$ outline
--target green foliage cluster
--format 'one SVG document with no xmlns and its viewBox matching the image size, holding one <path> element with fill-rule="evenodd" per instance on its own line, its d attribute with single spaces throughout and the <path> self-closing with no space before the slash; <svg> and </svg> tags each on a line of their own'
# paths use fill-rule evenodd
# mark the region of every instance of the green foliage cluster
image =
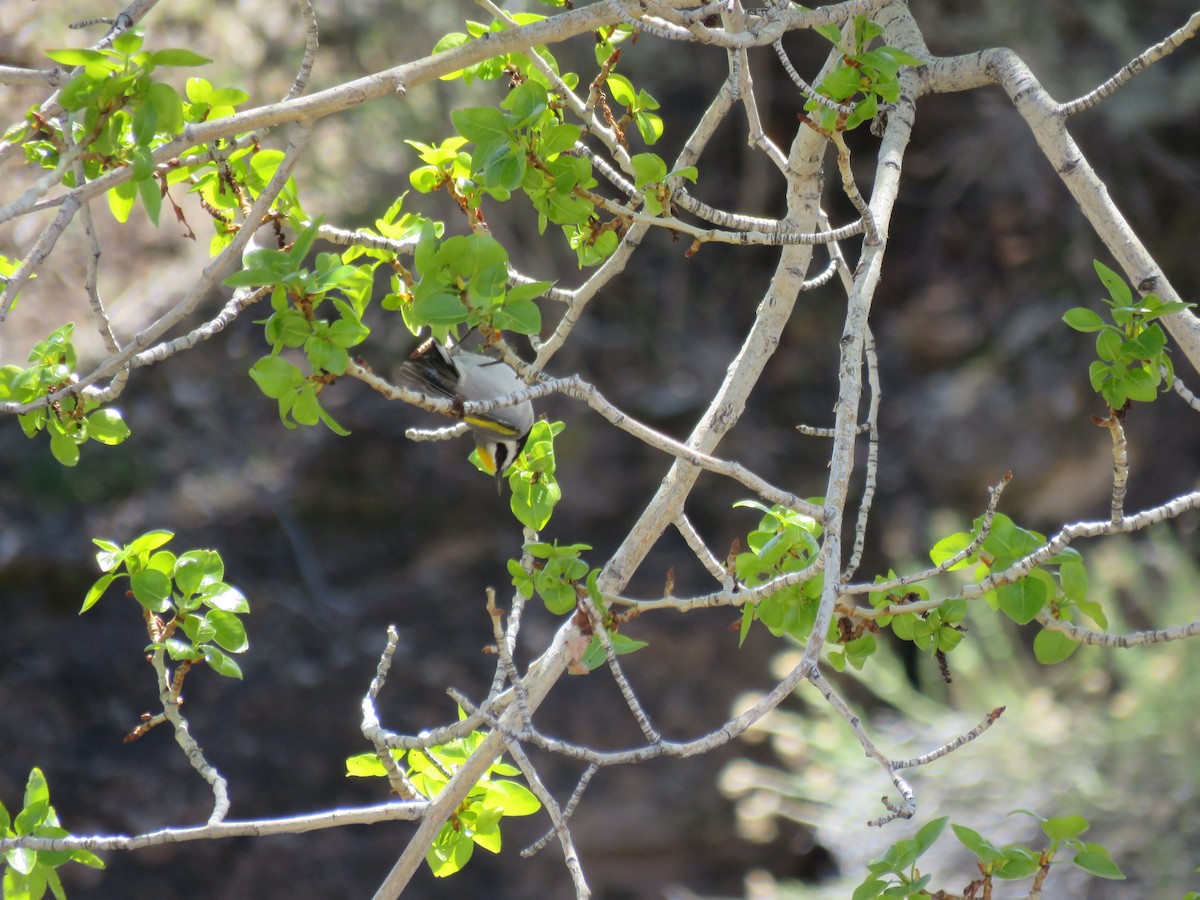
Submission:
<svg viewBox="0 0 1200 900">
<path fill-rule="evenodd" d="M 1107 627 L 1107 619 L 1099 602 L 1088 598 L 1088 573 L 1079 552 L 1068 547 L 1051 556 L 1044 564 L 1010 583 L 999 585 L 983 593 L 983 600 L 993 609 L 998 609 L 1018 624 L 1027 624 L 1047 607 L 1054 618 L 1070 621 L 1081 613 L 1103 627 Z M 974 576 L 977 581 L 1003 571 L 1045 545 L 1047 541 L 1044 535 L 1018 526 L 1007 516 L 998 513 L 993 517 L 988 535 L 975 551 L 948 569 L 961 569 L 975 565 Z M 1050 664 L 1064 660 L 1078 648 L 1078 644 L 1059 632 L 1046 629 L 1039 633 L 1034 642 L 1035 655 L 1041 663 Z M 984 523 L 982 517 L 975 520 L 973 531 L 953 534 L 939 541 L 930 552 L 931 559 L 939 566 L 967 548 L 978 538 Z M 878 607 L 887 598 L 872 597 Z"/>
<path fill-rule="evenodd" d="M 886 45 L 870 48 L 871 43 L 883 35 L 884 29 L 863 14 L 853 19 L 852 36 L 844 41 L 842 30 L 838 25 L 818 26 L 815 30 L 833 44 L 842 54 L 841 63 L 830 71 L 817 86 L 818 93 L 840 104 L 854 106 L 849 116 L 809 98 L 804 107 L 819 127 L 828 132 L 848 131 L 874 119 L 880 110 L 880 104 L 895 103 L 900 97 L 899 70 L 902 66 L 921 66 L 926 62 L 898 48 Z"/>
<path fill-rule="evenodd" d="M 67 323 L 56 330 L 47 338 L 34 346 L 26 359 L 31 365 L 25 368 L 14 365 L 0 366 L 0 400 L 24 404 L 45 397 L 54 397 L 48 405 L 20 415 L 19 422 L 26 436 L 32 438 L 44 430 L 49 435 L 51 454 L 63 466 L 76 466 L 80 457 L 80 446 L 90 439 L 106 445 L 120 444 L 129 436 L 130 431 L 120 412 L 111 408 L 100 409 L 98 403 L 76 393 L 61 393 L 64 388 L 78 381 L 76 370 L 76 352 L 71 340 L 74 323 Z"/>
<path fill-rule="evenodd" d="M 1102 300 L 1108 306 L 1112 324 L 1107 323 L 1099 314 L 1085 307 L 1073 307 L 1062 318 L 1071 328 L 1084 333 L 1097 332 L 1096 349 L 1098 358 L 1088 367 L 1091 385 L 1113 410 L 1122 410 L 1132 401 L 1149 402 L 1154 400 L 1160 387 L 1164 391 L 1170 388 L 1174 374 L 1164 330 L 1156 320 L 1192 307 L 1196 304 L 1162 301 L 1155 293 L 1148 293 L 1135 300 L 1128 284 L 1115 272 L 1097 260 L 1093 263 L 1097 274 L 1110 296 Z"/>
<path fill-rule="evenodd" d="M 249 613 L 249 603 L 241 592 L 224 581 L 224 564 L 219 554 L 212 550 L 191 550 L 179 555 L 160 549 L 174 537 L 171 531 L 157 530 L 144 534 L 124 546 L 96 538 L 94 542 L 100 549 L 96 559 L 104 574 L 88 590 L 81 613 L 93 607 L 116 580 L 129 578 L 129 593 L 152 617 L 152 642 L 145 648 L 149 652 L 164 650 L 172 660 L 194 662 L 204 661 L 219 674 L 241 679 L 241 668 L 229 654 L 243 653 L 249 645 L 245 628 L 239 616 Z"/>
<path fill-rule="evenodd" d="M 590 158 L 580 150 L 581 126 L 566 121 L 567 111 L 559 93 L 559 82 L 574 90 L 580 80 L 576 73 L 562 72 L 549 49 L 536 47 L 538 62 L 549 70 L 549 75 L 524 52 L 505 53 L 444 77 L 492 80 L 507 78 L 514 87 L 497 107 L 474 107 L 454 111 L 451 117 L 458 135 L 435 146 L 409 140 L 425 165 L 412 171 L 410 181 L 419 192 L 446 189 L 468 213 L 478 216 L 484 195 L 505 202 L 518 189 L 526 194 L 538 214 L 539 233 L 551 222 L 561 227 L 581 266 L 596 265 L 616 251 L 625 223 L 619 217 L 602 222 L 593 190 L 597 185 Z M 645 145 L 654 145 L 664 133 L 657 100 L 614 70 L 619 60 L 619 45 L 633 33 L 630 25 L 618 25 L 598 33 L 596 56 L 609 96 L 625 110 L 618 118 L 602 96 L 599 100 L 620 143 L 627 147 L 626 127 L 632 123 Z M 651 152 L 631 156 L 636 188 L 648 213 L 655 216 L 670 212 L 670 179 L 685 178 L 695 181 L 698 173 L 693 166 L 670 172 L 662 159 Z M 498 20 L 489 25 L 468 21 L 466 31 L 448 34 L 433 48 L 440 53 L 510 26 Z M 514 14 L 515 24 L 526 25 L 546 18 L 535 14 Z M 469 143 L 475 147 L 470 154 L 461 149 Z"/>
<path fill-rule="evenodd" d="M 5 140 L 23 140 L 28 161 L 54 170 L 73 145 L 79 147 L 84 176 L 90 181 L 119 168 L 129 168 L 133 177 L 114 186 L 106 193 L 110 209 L 117 220 L 125 222 L 139 197 L 150 220 L 157 225 L 168 186 L 191 180 L 198 191 L 201 177 L 208 182 L 208 199 L 217 198 L 216 206 L 229 206 L 217 197 L 224 190 L 212 190 L 221 179 L 232 185 L 231 171 L 221 171 L 217 160 L 210 158 L 193 165 L 176 164 L 159 168 L 152 153 L 181 133 L 187 124 L 229 115 L 250 97 L 236 88 L 216 89 L 203 78 L 188 79 L 182 96 L 174 86 L 155 78 L 157 68 L 200 66 L 211 61 L 187 49 L 143 50 L 143 31 L 137 28 L 120 34 L 106 50 L 68 49 L 47 51 L 47 56 L 63 66 L 77 67 L 74 75 L 57 96 L 62 107 L 69 115 L 65 129 L 59 119 L 46 119 L 34 108 L 25 122 L 6 133 Z M 62 178 L 67 186 L 75 186 L 76 173 L 69 169 Z"/>
<path fill-rule="evenodd" d="M 758 501 L 743 500 L 733 506 L 756 509 L 763 514 L 756 529 L 749 533 L 746 542 L 749 550 L 738 554 L 734 561 L 734 572 L 739 582 L 751 588 L 781 576 L 802 571 L 812 564 L 820 550 L 818 540 L 823 529 L 814 519 L 778 505 L 768 507 Z M 738 644 L 744 641 L 754 620 L 760 621 L 776 636 L 788 635 L 800 641 L 806 640 L 814 623 L 824 583 L 824 574 L 820 573 L 806 581 L 776 591 L 770 596 L 756 603 L 744 605 Z"/>
<path fill-rule="evenodd" d="M 497 759 L 473 787 L 459 807 L 443 826 L 426 856 L 427 865 L 436 877 L 446 877 L 460 871 L 472 857 L 475 845 L 497 854 L 501 849 L 500 821 L 503 817 L 526 816 L 538 811 L 542 806 L 532 791 L 510 778 L 520 775 L 518 768 Z M 393 750 L 392 755 L 397 762 L 407 762 L 406 776 L 409 783 L 426 798 L 434 799 L 487 736 L 476 730 L 466 737 L 427 749 Z M 347 759 L 347 775 L 351 777 L 387 777 L 387 769 L 374 753 L 365 753 Z"/>
<path fill-rule="evenodd" d="M 104 868 L 104 861 L 86 849 L 52 851 L 15 848 L 3 853 L 4 872 L 1 884 L 4 900 L 37 900 L 50 891 L 57 900 L 65 900 L 66 895 L 57 872 L 58 867 L 70 861 L 78 862 L 93 868 Z M 42 770 L 35 768 L 30 771 L 24 792 L 23 807 L 13 818 L 0 802 L 0 838 L 32 837 L 49 839 L 69 837 L 70 833 L 60 825 L 56 811 L 50 803 L 49 789 Z"/>
<path fill-rule="evenodd" d="M 1062 850 L 1073 851 L 1072 863 L 1090 874 L 1106 879 L 1123 880 L 1125 876 L 1102 845 L 1081 840 L 1080 835 L 1090 827 L 1082 816 L 1074 815 L 1047 819 L 1026 810 L 1018 810 L 1041 821 L 1042 831 L 1049 840 L 1048 846 L 1040 850 L 1016 843 L 998 847 L 977 832 L 965 826 L 953 824 L 951 828 L 960 841 L 976 858 L 981 877 L 964 891 L 965 896 L 991 896 L 994 880 L 1015 881 L 1035 877 L 1035 890 L 1040 891 L 1040 886 L 1056 857 Z M 926 889 L 933 874 L 922 874 L 915 863 L 941 836 L 949 817 L 942 817 L 925 824 L 914 837 L 897 841 L 882 855 L 868 864 L 869 876 L 853 891 L 852 900 L 873 900 L 877 898 L 903 898 L 910 900 L 943 895 Z"/>
<path fill-rule="evenodd" d="M 562 615 L 575 611 L 581 593 L 587 594 L 601 613 L 612 649 L 618 655 L 634 652 L 649 645 L 645 642 L 620 633 L 620 620 L 611 613 L 608 602 L 597 585 L 601 569 L 589 567 L 581 558 L 582 552 L 592 548 L 585 544 L 560 545 L 556 542 L 531 542 L 523 545 L 530 562 L 528 567 L 517 560 L 509 559 L 507 566 L 515 589 L 527 600 L 538 594 L 551 614 Z M 605 661 L 606 652 L 598 636 L 593 637 L 581 660 L 582 665 L 589 671 Z"/>
</svg>

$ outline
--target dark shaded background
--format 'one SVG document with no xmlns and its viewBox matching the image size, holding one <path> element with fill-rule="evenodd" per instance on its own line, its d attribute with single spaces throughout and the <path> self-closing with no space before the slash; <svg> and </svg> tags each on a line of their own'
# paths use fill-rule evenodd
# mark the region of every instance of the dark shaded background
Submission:
<svg viewBox="0 0 1200 900">
<path fill-rule="evenodd" d="M 175 549 L 214 546 L 253 607 L 244 683 L 198 671 L 189 680 L 185 713 L 211 761 L 229 779 L 238 820 L 382 800 L 383 785 L 344 778 L 343 758 L 364 750 L 358 710 L 391 622 L 403 638 L 379 712 L 389 728 L 412 732 L 452 718 L 446 685 L 480 697 L 491 676 L 483 586 L 506 587 L 504 560 L 517 552 L 521 531 L 458 444 L 408 444 L 403 429 L 430 420 L 347 380 L 332 392 L 331 412 L 353 435 L 286 430 L 244 373 L 265 348 L 249 316 L 204 347 L 134 376 L 120 403 L 135 437 L 121 448 L 85 447 L 79 468 L 65 471 L 11 422 L 0 433 L 0 794 L 12 811 L 31 766 L 43 768 L 63 822 L 74 833 L 131 833 L 206 820 L 212 798 L 164 729 L 128 746 L 120 739 L 156 701 L 138 610 L 114 594 L 82 618 L 75 614 L 95 572 L 91 537 L 126 540 L 155 527 L 177 531 Z M 1062 312 L 1100 297 L 1090 260 L 1106 257 L 1000 90 L 922 100 L 873 321 L 884 387 L 879 487 L 864 574 L 920 563 L 929 544 L 982 512 L 986 486 L 1015 471 L 1002 508 L 1023 525 L 1043 530 L 1107 512 L 1108 435 L 1086 421 L 1102 407 L 1085 380 L 1092 342 L 1061 325 Z M 738 757 L 782 771 L 820 765 L 820 754 L 789 760 L 776 741 L 730 746 L 706 758 L 607 771 L 596 778 L 572 828 L 597 897 L 659 897 L 672 884 L 710 895 L 741 895 L 747 869 L 816 881 L 846 862 L 845 850 L 784 814 L 760 843 L 739 837 L 733 801 L 714 784 Z M 685 259 L 686 243 L 651 235 L 633 267 L 608 286 L 551 369 L 582 374 L 628 412 L 676 436 L 686 435 L 735 354 L 777 254 L 712 245 Z M 1188 47 L 1073 124 L 1073 132 L 1124 212 L 1186 298 L 1196 280 L 1197 118 L 1200 72 Z M 108 855 L 106 872 L 64 871 L 71 897 L 368 897 L 413 831 L 399 823 L 255 841 L 235 840 Z M 1189 4 L 915 2 L 912 7 L 938 55 L 1006 44 L 1020 52 L 1057 98 L 1079 95 L 1186 19 Z M 433 85 L 319 124 L 299 178 L 307 210 L 345 228 L 368 223 L 402 190 L 416 157 L 401 140 L 440 141 L 452 106 L 494 102 L 500 86 Z M 804 495 L 824 489 L 826 447 L 791 431 L 791 425 L 830 423 L 843 301 L 830 289 L 805 296 L 744 418 L 719 451 Z M 652 648 L 628 658 L 627 670 L 665 736 L 688 738 L 721 724 L 740 695 L 770 686 L 763 662 L 783 647 L 756 632 L 739 652 L 729 612 L 644 618 L 633 631 Z M 546 537 L 591 542 L 597 565 L 614 550 L 668 465 L 579 406 L 552 397 L 539 408 L 569 424 L 557 447 L 564 498 Z M 299 58 L 301 27 L 290 7 L 199 2 L 164 5 L 147 23 L 155 46 L 190 46 L 218 60 L 204 75 L 221 86 L 253 76 L 255 103 L 283 94 Z M 314 88 L 402 62 L 479 12 L 471 4 L 317 3 L 322 42 Z M 622 70 L 662 102 L 668 131 L 656 152 L 670 159 L 725 72 L 723 52 L 665 45 L 645 36 L 622 56 Z M 133 258 L 123 254 L 124 235 L 100 209 L 113 318 L 128 329 L 178 296 L 176 268 L 205 257 L 167 222 Z M 554 848 L 528 863 L 515 854 L 546 827 L 540 816 L 506 825 L 503 854 L 477 853 L 465 873 L 440 884 L 422 872 L 413 896 L 567 897 L 571 885 Z M 1198 427 L 1169 397 L 1131 418 L 1131 510 L 1192 487 Z M 543 729 L 598 748 L 631 746 L 640 735 L 609 678 L 569 678 L 538 715 Z M 736 116 L 710 150 L 696 194 L 720 207 L 767 215 L 781 213 L 778 183 L 764 160 L 747 149 Z M 980 641 L 1010 647 L 1013 696 L 1043 685 L 1084 684 L 1101 745 L 1128 678 L 1094 655 L 1043 674 L 1031 665 L 1026 632 L 980 625 Z M 83 318 L 82 257 L 60 251 L 60 268 L 34 282 L 0 335 L 0 362 L 14 361 L 65 317 Z M 888 736 L 889 710 L 943 728 L 932 707 L 976 721 L 987 708 L 980 693 L 946 691 L 925 659 L 906 665 L 913 706 L 895 706 L 879 685 L 846 686 Z M 38 49 L 86 43 L 60 24 L 103 12 L 81 4 L 62 10 L 7 0 L 0 63 L 36 65 Z M 488 218 L 521 270 L 573 286 L 582 278 L 555 235 L 539 238 L 522 199 Z M 687 511 L 719 555 L 755 521 L 729 507 L 743 492 L 705 475 Z M 651 553 L 629 593 L 655 596 L 672 566 L 680 595 L 710 587 L 680 539 L 669 534 Z M 754 56 L 755 85 L 775 141 L 789 143 L 800 103 L 768 51 Z M 875 771 L 821 789 L 855 836 L 879 809 L 835 798 L 886 788 Z M 384 372 L 413 342 L 396 321 L 374 310 L 368 360 Z M 1113 598 L 1133 628 L 1162 623 L 1156 581 L 1136 581 Z M 1100 767 L 1105 803 L 1118 811 L 1158 763 Z M 1135 884 L 1177 886 L 1196 861 L 1147 862 Z M 1155 807 L 1182 811 L 1194 793 L 1186 760 Z M 539 759 L 547 783 L 565 798 L 579 769 L 558 759 Z M 823 42 L 796 34 L 788 44 L 801 71 L 815 71 Z M 16 222 L 0 234 L 3 252 L 27 248 L 41 223 Z M 542 647 L 557 623 L 531 606 L 524 647 Z M 588 40 L 554 51 L 564 66 L 592 72 Z M 1194 525 L 1168 528 L 1179 561 L 1195 557 Z M 860 177 L 869 188 L 874 139 L 855 134 Z M 975 785 L 957 797 L 981 808 L 998 792 Z M 1030 775 L 961 763 L 980 778 Z M 919 733 L 918 753 L 954 731 Z M 1189 831 L 1167 813 L 1152 832 Z M 1054 748 L 1071 771 L 1070 732 Z M 843 201 L 829 198 L 836 222 L 851 216 Z M 937 779 L 950 782 L 958 758 L 942 763 Z M 1146 834 L 1114 839 L 1134 852 Z M 1002 750 L 1012 733 L 986 737 Z"/>
</svg>

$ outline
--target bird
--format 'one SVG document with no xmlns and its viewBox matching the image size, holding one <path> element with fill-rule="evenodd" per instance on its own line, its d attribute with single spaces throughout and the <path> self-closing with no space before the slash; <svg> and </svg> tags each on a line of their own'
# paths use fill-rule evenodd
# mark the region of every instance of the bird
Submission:
<svg viewBox="0 0 1200 900">
<path fill-rule="evenodd" d="M 527 387 L 514 370 L 503 361 L 465 350 L 459 345 L 447 346 L 431 338 L 418 347 L 400 367 L 400 378 L 415 390 L 430 397 L 449 399 L 459 403 L 493 400 L 508 396 Z M 503 477 L 521 453 L 534 423 L 534 413 L 531 401 L 527 400 L 513 406 L 500 408 L 484 413 L 461 416 L 470 428 L 484 468 L 496 478 L 498 492 L 502 492 Z"/>
</svg>

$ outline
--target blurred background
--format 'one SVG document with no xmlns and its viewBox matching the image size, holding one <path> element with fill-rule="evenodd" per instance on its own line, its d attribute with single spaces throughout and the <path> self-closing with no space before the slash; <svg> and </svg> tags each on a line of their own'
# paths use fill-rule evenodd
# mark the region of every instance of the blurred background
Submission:
<svg viewBox="0 0 1200 900">
<path fill-rule="evenodd" d="M 386 726 L 410 733 L 454 718 L 446 686 L 480 697 L 492 676 L 484 587 L 508 588 L 504 560 L 518 553 L 521 531 L 487 480 L 466 463 L 467 442 L 409 444 L 404 428 L 437 423 L 346 379 L 322 397 L 350 437 L 315 428 L 286 431 L 245 372 L 266 349 L 252 313 L 199 349 L 134 374 L 119 404 L 134 435 L 121 447 L 84 446 L 81 465 L 67 471 L 9 421 L 0 433 L 0 799 L 13 812 L 31 766 L 43 768 L 62 822 L 74 833 L 131 833 L 206 820 L 212 796 L 163 728 L 128 746 L 120 740 L 157 701 L 139 609 L 114 592 L 81 618 L 76 612 L 97 572 L 92 537 L 125 541 L 156 527 L 177 532 L 173 548 L 215 547 L 252 605 L 242 683 L 199 671 L 188 678 L 185 713 L 210 760 L 230 781 L 235 819 L 278 816 L 385 799 L 383 782 L 346 779 L 344 757 L 369 749 L 359 732 L 361 703 L 392 623 L 402 640 L 379 710 Z M 809 688 L 743 740 L 705 757 L 604 771 L 594 781 L 571 826 L 596 897 L 848 897 L 865 861 L 941 813 L 999 841 L 1036 841 L 1036 824 L 1012 810 L 1084 815 L 1131 880 L 1115 885 L 1054 870 L 1048 896 L 1174 896 L 1195 888 L 1197 656 L 1188 645 L 1079 653 L 1049 670 L 1032 659 L 1033 631 L 974 610 L 946 686 L 931 659 L 888 650 L 863 675 L 835 679 L 893 757 L 916 756 L 973 727 L 998 704 L 1009 709 L 989 734 L 912 777 L 920 803 L 918 821 L 869 830 L 889 785 Z M 1086 380 L 1093 342 L 1059 321 L 1072 305 L 1100 306 L 1092 259 L 1111 263 L 999 88 L 921 100 L 873 322 L 884 392 L 878 493 L 861 577 L 925 566 L 928 547 L 983 512 L 987 486 L 1015 472 L 1000 508 L 1023 526 L 1044 531 L 1108 513 L 1110 438 L 1088 420 L 1104 410 Z M 711 244 L 685 259 L 686 244 L 657 233 L 596 300 L 550 371 L 581 374 L 629 413 L 676 437 L 688 434 L 737 350 L 778 254 Z M 1188 45 L 1071 126 L 1116 201 L 1186 300 L 1197 282 L 1200 66 Z M 398 824 L 107 854 L 107 870 L 63 869 L 70 897 L 369 897 L 413 831 Z M 1188 2 L 911 2 L 933 54 L 1012 46 L 1059 100 L 1083 94 L 1188 18 Z M 437 142 L 451 133 L 450 109 L 498 101 L 502 84 L 434 83 L 320 122 L 297 174 L 306 210 L 340 227 L 368 226 L 402 190 L 417 156 L 402 140 Z M 622 661 L 665 736 L 686 739 L 716 727 L 789 668 L 797 650 L 757 629 L 739 651 L 734 611 L 643 617 L 628 631 L 652 646 Z M 827 446 L 792 429 L 831 423 L 843 299 L 831 288 L 804 295 L 748 410 L 718 452 L 805 496 L 823 491 Z M 568 425 L 557 445 L 564 499 L 544 537 L 593 544 L 588 561 L 601 565 L 639 514 L 669 463 L 560 397 L 538 407 Z M 199 73 L 218 86 L 247 86 L 256 105 L 284 95 L 303 51 L 303 22 L 288 5 L 180 0 L 157 8 L 145 24 L 150 47 L 186 46 L 216 60 Z M 1141 535 L 1079 547 L 1115 631 L 1166 626 L 1197 619 L 1195 517 Z M 317 90 L 427 54 L 439 36 L 485 14 L 472 4 L 316 0 L 322 44 L 310 88 Z M 175 300 L 208 255 L 200 212 L 193 243 L 167 215 L 155 232 L 139 209 L 119 228 L 100 203 L 101 288 L 119 333 L 127 336 Z M 670 161 L 726 72 L 722 51 L 666 45 L 646 35 L 624 51 L 619 69 L 660 101 L 667 131 L 655 151 Z M 1126 421 L 1133 469 L 1127 510 L 1153 505 L 1194 487 L 1199 427 L 1178 399 L 1168 395 Z M 502 854 L 477 853 L 464 873 L 442 883 L 421 872 L 412 896 L 569 897 L 571 884 L 553 847 L 529 862 L 516 854 L 547 827 L 543 816 L 506 823 Z M 83 239 L 73 228 L 0 331 L 0 363 L 22 362 L 29 348 L 65 320 L 86 321 Z M 718 207 L 765 216 L 783 212 L 778 179 L 732 117 L 708 151 L 695 194 Z M 599 674 L 560 683 L 538 718 L 544 731 L 601 749 L 629 747 L 641 738 L 611 679 Z M 0 65 L 44 66 L 43 49 L 90 45 L 102 32 L 67 30 L 70 22 L 116 12 L 84 3 L 1 0 Z M 556 233 L 540 238 L 526 201 L 486 208 L 492 230 L 524 273 L 575 287 L 584 277 Z M 757 523 L 739 488 L 703 475 L 687 511 L 718 557 Z M 769 49 L 751 56 L 756 89 L 772 139 L 789 145 L 802 103 Z M 711 588 L 680 538 L 669 533 L 652 551 L 628 593 L 655 597 L 673 566 L 679 595 Z M 395 317 L 372 309 L 366 359 L 385 373 L 416 343 Z M 961 890 L 974 872 L 949 832 L 928 857 L 939 887 Z M 48 219 L 24 216 L 0 230 L 0 253 L 22 255 Z M 816 72 L 827 45 L 814 35 L 790 35 L 786 45 L 801 73 Z M 580 772 L 574 763 L 538 756 L 544 779 L 565 800 Z M 522 636 L 528 654 L 543 646 L 558 623 L 530 605 Z M 588 37 L 553 49 L 564 69 L 595 74 Z M 6 128 L 42 95 L 2 86 Z M 869 190 L 875 138 L 854 134 L 860 184 Z M 405 207 L 463 225 L 438 199 L 411 195 Z M 76 336 L 86 366 L 102 349 L 81 323 Z M 852 213 L 830 190 L 835 222 Z"/>
</svg>

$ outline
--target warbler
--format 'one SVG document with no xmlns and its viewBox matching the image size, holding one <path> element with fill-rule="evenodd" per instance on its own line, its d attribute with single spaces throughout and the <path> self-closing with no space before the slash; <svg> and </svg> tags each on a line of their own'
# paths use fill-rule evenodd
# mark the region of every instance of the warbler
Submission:
<svg viewBox="0 0 1200 900">
<path fill-rule="evenodd" d="M 400 368 L 401 379 L 414 389 L 428 396 L 453 400 L 459 403 L 492 400 L 508 396 L 527 387 L 512 368 L 502 361 L 462 349 L 460 345 L 446 346 L 431 339 L 421 345 Z M 533 403 L 526 400 L 514 406 L 495 409 L 486 413 L 462 416 L 472 432 L 483 466 L 496 477 L 498 493 L 502 491 L 503 477 L 522 451 L 534 423 Z"/>
</svg>

